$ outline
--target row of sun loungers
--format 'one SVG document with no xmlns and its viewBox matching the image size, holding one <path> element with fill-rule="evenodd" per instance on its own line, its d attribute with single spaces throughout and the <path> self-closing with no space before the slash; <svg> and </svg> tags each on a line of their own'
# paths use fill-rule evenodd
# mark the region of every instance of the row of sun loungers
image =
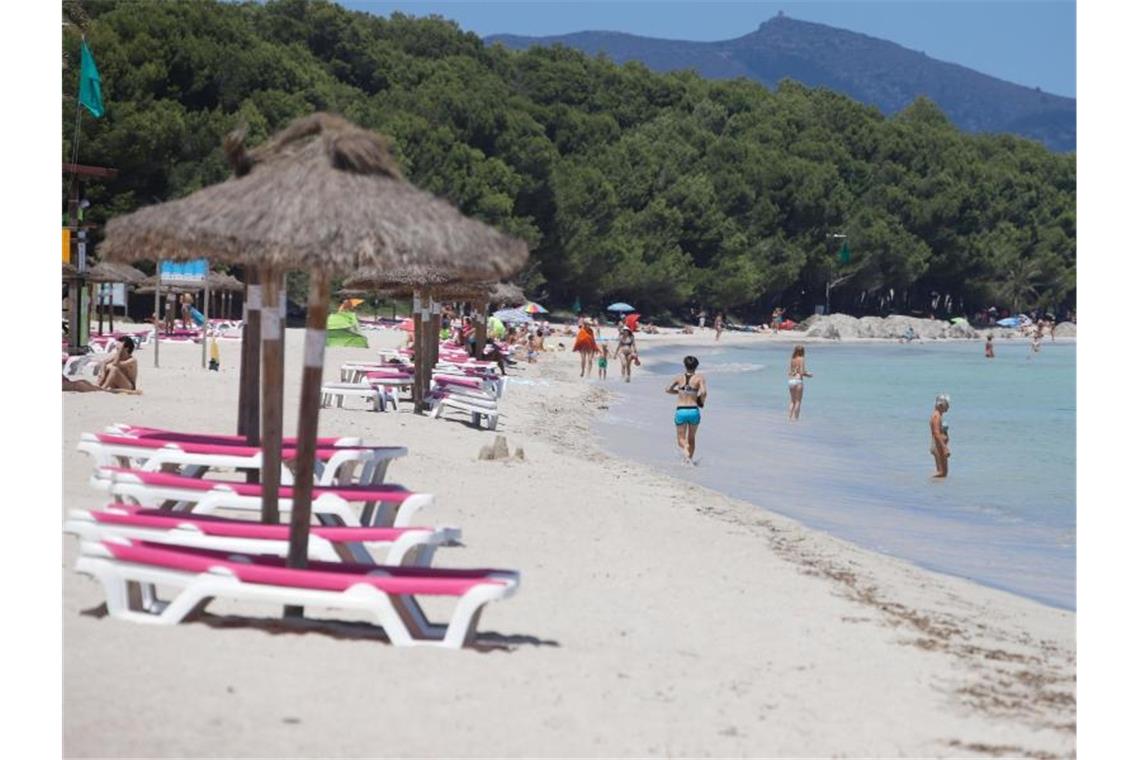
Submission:
<svg viewBox="0 0 1140 760">
<path fill-rule="evenodd" d="M 498 400 L 502 398 L 506 384 L 495 363 L 475 360 L 462 351 L 445 350 L 441 347 L 440 360 L 433 370 L 430 393 L 427 399 L 430 415 L 436 419 L 449 409 L 470 415 L 472 425 L 496 430 L 499 416 Z M 414 368 L 411 362 L 411 352 L 406 349 L 380 350 L 380 362 L 349 362 L 341 365 L 340 382 L 330 382 L 322 384 L 322 405 L 342 407 L 346 398 L 362 399 L 373 411 L 398 410 L 401 393 L 409 394 L 414 380 Z"/>
<path fill-rule="evenodd" d="M 260 472 L 263 452 L 232 436 L 173 431 L 130 425 L 113 425 L 105 432 L 83 434 L 79 448 L 93 459 L 92 486 L 114 500 L 102 509 L 72 509 L 64 529 L 81 541 L 76 570 L 95 578 L 103 587 L 109 614 L 119 619 L 172 625 L 189 617 L 217 597 L 282 605 L 314 606 L 363 612 L 397 645 L 432 645 L 457 648 L 473 641 L 480 612 L 488 602 L 510 597 L 520 581 L 516 571 L 481 569 L 437 569 L 429 567 L 439 548 L 457 545 L 461 532 L 455 527 L 425 526 L 421 519 L 434 499 L 385 480 L 389 463 L 407 453 L 404 447 L 363 445 L 357 437 L 319 439 L 316 484 L 313 489 L 312 512 L 317 524 L 311 526 L 306 569 L 286 567 L 289 525 L 260 523 L 261 484 L 219 478 L 228 470 Z M 454 610 L 446 625 L 429 622 L 416 599 L 423 596 L 455 597 Z M 292 509 L 292 477 L 287 465 L 296 458 L 295 440 L 284 441 L 279 509 L 286 514 Z M 167 601 L 159 597 L 159 588 L 175 593 Z"/>
</svg>

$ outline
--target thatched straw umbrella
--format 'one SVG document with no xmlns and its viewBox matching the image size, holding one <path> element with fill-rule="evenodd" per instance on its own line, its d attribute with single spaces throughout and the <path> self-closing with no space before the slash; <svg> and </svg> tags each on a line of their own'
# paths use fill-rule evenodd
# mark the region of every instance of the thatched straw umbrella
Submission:
<svg viewBox="0 0 1140 760">
<path fill-rule="evenodd" d="M 227 273 L 209 271 L 207 277 L 208 289 L 210 293 L 217 295 L 219 308 L 216 312 L 220 317 L 223 313 L 226 318 L 233 319 L 232 306 L 232 293 L 244 291 L 246 284 Z"/>
<path fill-rule="evenodd" d="M 287 269 L 309 270 L 310 285 L 288 565 L 305 566 L 309 525 L 312 482 L 331 275 L 351 272 L 366 266 L 386 267 L 451 279 L 490 280 L 515 273 L 526 261 L 526 244 L 463 215 L 450 204 L 404 181 L 383 137 L 322 112 L 298 119 L 257 149 L 246 152 L 243 132 L 227 136 L 224 148 L 236 176 L 179 200 L 145 208 L 107 223 L 104 255 L 121 260 L 145 256 L 181 260 L 202 258 L 259 267 L 265 305 L 273 307 L 280 303 L 282 276 Z M 275 307 L 262 310 L 263 372 L 262 443 L 264 451 L 262 516 L 267 521 L 276 521 L 281 456 L 282 350 L 281 314 Z"/>
<path fill-rule="evenodd" d="M 92 284 L 115 283 L 122 283 L 129 286 L 138 284 L 146 279 L 146 274 L 127 264 L 103 261 L 90 268 L 87 273 L 87 281 Z M 99 335 L 103 335 L 103 306 L 101 298 L 99 304 L 99 326 L 98 331 Z M 109 312 L 109 328 L 113 333 L 113 307 Z"/>
<path fill-rule="evenodd" d="M 363 292 L 377 292 L 388 297 L 413 298 L 413 339 L 414 377 L 412 389 L 413 402 L 417 411 L 423 410 L 431 382 L 431 371 L 438 362 L 439 341 L 438 336 L 442 327 L 440 305 L 446 301 L 465 301 L 471 303 L 476 317 L 476 355 L 482 352 L 485 339 L 485 314 L 488 297 L 498 283 L 487 281 L 468 282 L 449 280 L 437 275 L 428 277 L 400 270 L 370 268 L 359 271 L 346 279 L 345 286 Z"/>
</svg>

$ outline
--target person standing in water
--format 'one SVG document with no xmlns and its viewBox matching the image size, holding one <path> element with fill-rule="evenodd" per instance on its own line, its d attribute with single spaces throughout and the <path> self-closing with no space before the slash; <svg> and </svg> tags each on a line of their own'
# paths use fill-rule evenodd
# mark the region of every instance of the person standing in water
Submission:
<svg viewBox="0 0 1140 760">
<path fill-rule="evenodd" d="M 702 375 L 696 373 L 699 362 L 695 356 L 686 356 L 683 361 L 685 371 L 682 375 L 676 376 L 667 388 L 666 393 L 678 396 L 674 419 L 678 446 L 681 450 L 687 463 L 692 463 L 695 450 L 697 429 L 701 420 L 701 410 L 707 397 L 707 384 Z"/>
<path fill-rule="evenodd" d="M 993 341 L 993 334 L 988 334 L 986 339 L 984 356 L 991 359 L 995 357 Z"/>
<path fill-rule="evenodd" d="M 950 397 L 946 394 L 939 394 L 936 398 L 933 412 L 930 419 L 930 427 L 932 438 L 930 451 L 935 460 L 936 472 L 932 477 L 945 478 L 948 474 L 948 461 L 950 454 L 948 428 L 944 421 L 944 416 L 950 405 Z"/>
<path fill-rule="evenodd" d="M 798 420 L 804 389 L 803 378 L 814 376 L 805 369 L 805 349 L 803 345 L 796 345 L 793 350 L 788 372 L 788 386 L 790 395 L 789 414 L 789 421 Z"/>
<path fill-rule="evenodd" d="M 715 336 L 715 340 L 719 341 L 722 332 L 724 328 L 724 319 L 722 314 L 718 313 L 715 318 L 714 322 Z"/>
</svg>

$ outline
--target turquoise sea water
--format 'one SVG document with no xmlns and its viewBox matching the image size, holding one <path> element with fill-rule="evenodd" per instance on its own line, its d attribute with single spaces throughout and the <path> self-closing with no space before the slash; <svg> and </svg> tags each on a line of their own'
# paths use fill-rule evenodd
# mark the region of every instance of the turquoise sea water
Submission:
<svg viewBox="0 0 1140 760">
<path fill-rule="evenodd" d="M 806 358 L 808 372 L 800 421 L 788 423 L 786 371 L 791 349 L 787 344 L 707 348 L 664 347 L 646 350 L 632 384 L 618 383 L 616 365 L 606 385 L 619 394 L 597 426 L 605 448 L 615 454 L 647 463 L 675 475 L 789 516 L 870 549 L 1068 609 L 1075 609 L 1076 344 L 1044 342 L 1041 352 L 1031 356 L 1026 343 L 1000 341 L 993 360 L 984 359 L 982 342 L 942 343 L 808 344 Z M 663 389 L 689 352 L 699 357 L 711 390 L 698 436 L 697 467 L 681 463 L 671 419 L 675 401 Z M 949 393 L 950 473 L 946 480 L 934 480 L 928 422 L 936 394 Z"/>
</svg>

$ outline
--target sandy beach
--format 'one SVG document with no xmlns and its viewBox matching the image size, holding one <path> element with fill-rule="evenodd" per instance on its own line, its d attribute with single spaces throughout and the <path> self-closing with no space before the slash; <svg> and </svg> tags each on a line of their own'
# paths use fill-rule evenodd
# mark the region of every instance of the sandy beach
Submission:
<svg viewBox="0 0 1140 760">
<path fill-rule="evenodd" d="M 463 528 L 463 546 L 438 551 L 437 567 L 509 567 L 523 574 L 517 595 L 485 609 L 476 650 L 401 649 L 389 646 L 375 628 L 331 624 L 285 625 L 278 609 L 218 601 L 204 620 L 173 627 L 137 625 L 105 617 L 101 587 L 73 571 L 77 541 L 63 536 L 63 738 L 66 757 L 663 756 L 1073 756 L 1075 744 L 1075 614 L 875 554 L 771 512 L 602 453 L 591 432 L 591 420 L 608 402 L 600 384 L 579 380 L 576 354 L 549 352 L 512 372 L 498 429 L 524 460 L 480 461 L 476 454 L 495 434 L 472 428 L 456 413 L 437 421 L 408 411 L 368 413 L 358 401 L 321 413 L 320 434 L 361 436 L 368 442 L 408 446 L 410 454 L 392 465 L 388 479 L 436 496 L 423 521 Z M 92 463 L 75 449 L 79 435 L 118 421 L 205 432 L 235 432 L 239 343 L 226 341 L 220 373 L 201 370 L 201 346 L 162 344 L 160 370 L 153 367 L 153 345 L 139 352 L 141 395 L 64 394 L 63 509 L 98 506 L 104 498 L 87 485 Z M 289 329 L 286 352 L 285 430 L 295 432 L 303 331 Z M 373 356 L 362 349 L 329 348 L 325 379 L 336 379 L 340 363 Z M 643 342 L 713 342 L 710 330 L 690 336 L 642 336 Z M 400 331 L 369 331 L 372 349 L 402 342 Z M 776 338 L 727 332 L 722 343 Z"/>
</svg>

